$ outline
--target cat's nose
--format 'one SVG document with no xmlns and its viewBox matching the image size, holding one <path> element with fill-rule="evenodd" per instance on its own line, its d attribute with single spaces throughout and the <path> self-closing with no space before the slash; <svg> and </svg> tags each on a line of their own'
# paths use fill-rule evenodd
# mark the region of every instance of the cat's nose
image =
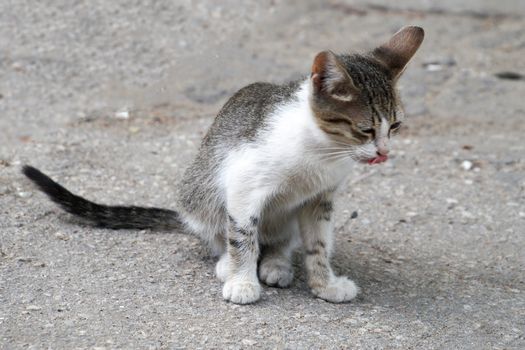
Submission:
<svg viewBox="0 0 525 350">
<path fill-rule="evenodd" d="M 376 140 L 375 144 L 376 148 L 376 152 L 378 156 L 387 156 L 389 152 L 389 147 L 385 138 L 381 137 L 380 137 Z"/>
<path fill-rule="evenodd" d="M 388 155 L 389 151 L 387 148 L 385 148 L 379 147 L 376 152 L 378 156 L 384 156 Z"/>
</svg>

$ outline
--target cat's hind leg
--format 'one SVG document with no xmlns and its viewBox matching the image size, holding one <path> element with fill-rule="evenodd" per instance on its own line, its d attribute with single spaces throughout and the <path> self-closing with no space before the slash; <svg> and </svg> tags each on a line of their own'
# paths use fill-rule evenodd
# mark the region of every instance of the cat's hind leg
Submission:
<svg viewBox="0 0 525 350">
<path fill-rule="evenodd" d="M 230 267 L 229 257 L 228 253 L 225 252 L 220 258 L 217 263 L 215 268 L 215 272 L 218 279 L 222 282 L 226 282 L 227 279 L 229 275 Z"/>
<path fill-rule="evenodd" d="M 280 225 L 280 232 L 275 234 L 279 239 L 275 241 L 270 241 L 263 245 L 261 253 L 262 257 L 259 263 L 258 271 L 259 279 L 264 283 L 269 286 L 284 288 L 289 287 L 293 280 L 293 275 L 292 256 L 294 249 L 298 247 L 299 243 L 299 225 L 297 217 L 294 217 L 283 225 Z"/>
<path fill-rule="evenodd" d="M 265 252 L 259 265 L 259 279 L 264 283 L 269 286 L 284 288 L 289 287 L 293 279 L 293 270 L 291 262 L 291 254 L 281 247 L 275 246 L 264 248 L 269 250 L 269 252 Z"/>
</svg>

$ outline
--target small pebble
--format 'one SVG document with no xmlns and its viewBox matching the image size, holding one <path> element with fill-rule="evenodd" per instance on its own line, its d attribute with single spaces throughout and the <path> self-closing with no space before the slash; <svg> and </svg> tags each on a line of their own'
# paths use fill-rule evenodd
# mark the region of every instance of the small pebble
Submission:
<svg viewBox="0 0 525 350">
<path fill-rule="evenodd" d="M 35 259 L 32 257 L 18 257 L 16 260 L 20 262 L 31 262 Z"/>
<path fill-rule="evenodd" d="M 30 305 L 26 307 L 26 310 L 31 311 L 37 311 L 41 310 L 41 307 L 40 307 L 36 305 Z"/>
<path fill-rule="evenodd" d="M 129 115 L 129 111 L 125 110 L 122 110 L 115 113 L 115 118 L 120 119 L 129 119 L 130 113 Z"/>
<path fill-rule="evenodd" d="M 250 339 L 244 339 L 240 342 L 244 345 L 247 346 L 253 346 L 257 344 L 257 341 Z"/>
<path fill-rule="evenodd" d="M 22 63 L 18 62 L 14 61 L 16 62 L 13 62 L 11 66 L 13 70 L 14 70 L 19 72 L 24 71 L 24 65 L 23 67 Z"/>
<path fill-rule="evenodd" d="M 70 239 L 71 238 L 62 232 L 56 232 L 55 235 L 56 238 L 61 240 L 66 241 Z"/>
<path fill-rule="evenodd" d="M 450 67 L 452 67 L 456 65 L 456 61 L 452 58 L 443 58 L 445 59 L 441 59 L 433 61 L 423 63 L 423 66 L 427 71 L 432 72 L 440 71 Z"/>
<path fill-rule="evenodd" d="M 22 198 L 27 198 L 31 196 L 33 194 L 30 192 L 18 192 L 18 196 Z"/>
<path fill-rule="evenodd" d="M 472 162 L 468 160 L 464 160 L 461 164 L 461 167 L 465 170 L 467 171 L 472 169 L 473 165 L 473 163 Z"/>
<path fill-rule="evenodd" d="M 350 318 L 346 318 L 341 321 L 345 324 L 357 324 L 358 322 L 357 320 Z"/>
</svg>

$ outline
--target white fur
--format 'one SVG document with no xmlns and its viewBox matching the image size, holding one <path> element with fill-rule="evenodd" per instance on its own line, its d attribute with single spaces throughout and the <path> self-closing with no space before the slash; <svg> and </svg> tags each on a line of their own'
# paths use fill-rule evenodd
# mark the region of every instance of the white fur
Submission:
<svg viewBox="0 0 525 350">
<path fill-rule="evenodd" d="M 318 297 L 327 301 L 335 303 L 339 303 L 349 301 L 355 298 L 359 292 L 359 287 L 357 287 L 353 281 L 344 276 L 332 276 L 330 283 L 324 288 L 320 290 L 312 290 Z"/>
<path fill-rule="evenodd" d="M 386 118 L 381 118 L 381 122 L 379 132 L 377 136 L 376 137 L 375 144 L 377 148 L 377 151 L 382 154 L 388 154 L 389 150 L 389 133 L 390 125 Z"/>
<path fill-rule="evenodd" d="M 250 217 L 260 217 L 264 209 L 268 215 L 262 215 L 267 221 L 278 220 L 278 217 L 293 216 L 294 210 L 307 201 L 323 192 L 337 188 L 350 171 L 354 163 L 349 157 L 344 160 L 324 160 L 318 149 L 333 147 L 334 143 L 317 125 L 309 104 L 310 90 L 310 81 L 305 81 L 298 92 L 297 100 L 278 109 L 270 118 L 264 135 L 260 136 L 258 143 L 248 143 L 229 153 L 218 178 L 221 191 L 224 194 L 228 213 L 241 225 L 249 224 Z M 218 278 L 226 280 L 223 290 L 224 299 L 237 303 L 252 303 L 260 297 L 260 286 L 253 264 L 247 264 L 234 274 L 228 270 L 228 262 L 225 257 L 220 259 L 216 269 Z M 355 296 L 357 289 L 353 283 L 347 279 L 333 276 L 333 280 L 325 290 L 319 291 L 318 296 L 327 300 L 337 302 L 349 300 Z M 292 281 L 292 272 L 286 268 L 265 264 L 260 272 L 264 282 L 286 286 Z M 259 230 L 259 242 L 271 241 L 272 237 L 267 236 Z M 298 229 L 288 233 L 298 236 Z M 287 225 L 283 219 L 283 229 Z"/>
<path fill-rule="evenodd" d="M 268 285 L 273 286 L 284 287 L 288 287 L 291 283 L 293 279 L 293 272 L 292 267 L 289 261 L 283 260 L 285 261 L 275 258 L 268 259 L 263 259 L 260 264 L 259 271 L 259 276 L 262 281 Z"/>
<path fill-rule="evenodd" d="M 220 258 L 216 265 L 216 275 L 218 279 L 222 282 L 226 282 L 228 278 L 230 273 L 229 270 L 229 266 L 230 262 L 229 261 L 229 257 L 227 253 L 224 253 Z"/>
<path fill-rule="evenodd" d="M 246 206 L 262 206 L 268 198 L 281 193 L 286 193 L 286 209 L 290 210 L 324 190 L 337 187 L 348 174 L 353 162 L 349 159 L 345 162 L 336 162 L 324 161 L 318 149 L 333 146 L 333 142 L 329 138 L 318 126 L 309 105 L 310 83 L 305 81 L 298 93 L 298 101 L 289 104 L 276 111 L 270 118 L 268 130 L 261 138 L 262 142 L 257 144 L 248 144 L 237 150 L 230 153 L 223 169 L 222 177 L 228 205 L 228 211 L 232 210 L 233 215 L 239 212 L 251 212 L 260 208 L 247 208 Z M 297 176 L 301 179 L 301 183 L 290 183 L 290 179 L 296 179 Z"/>
<path fill-rule="evenodd" d="M 247 304 L 252 303 L 256 301 L 260 298 L 261 287 L 258 280 L 250 280 L 228 279 L 225 283 L 223 287 L 223 298 L 237 304 Z"/>
</svg>

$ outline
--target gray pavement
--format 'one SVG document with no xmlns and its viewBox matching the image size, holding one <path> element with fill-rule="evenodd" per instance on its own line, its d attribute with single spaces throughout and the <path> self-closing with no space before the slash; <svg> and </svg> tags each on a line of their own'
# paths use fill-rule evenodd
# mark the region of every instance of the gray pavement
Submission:
<svg viewBox="0 0 525 350">
<path fill-rule="evenodd" d="M 525 101 L 525 6 L 523 1 L 360 1 L 264 1 L 251 3 L 232 0 L 218 2 L 166 1 L 0 1 L 0 349 L 136 348 L 141 349 L 215 348 L 368 349 L 525 349 Z M 394 143 L 393 159 L 382 166 L 356 168 L 337 200 L 337 241 L 334 262 L 336 272 L 352 277 L 363 291 L 355 302 L 338 306 L 313 298 L 307 290 L 299 256 L 296 262 L 296 277 L 290 289 L 265 288 L 261 302 L 247 306 L 232 305 L 221 300 L 221 285 L 213 275 L 214 261 L 196 238 L 175 232 L 111 231 L 86 227 L 59 210 L 20 176 L 20 165 L 30 162 L 78 193 L 99 202 L 173 207 L 177 183 L 214 116 L 229 95 L 247 83 L 260 80 L 279 82 L 307 74 L 315 53 L 328 48 L 338 52 L 367 50 L 407 23 L 425 27 L 426 40 L 400 82 L 408 116 L 407 127 Z"/>
</svg>

